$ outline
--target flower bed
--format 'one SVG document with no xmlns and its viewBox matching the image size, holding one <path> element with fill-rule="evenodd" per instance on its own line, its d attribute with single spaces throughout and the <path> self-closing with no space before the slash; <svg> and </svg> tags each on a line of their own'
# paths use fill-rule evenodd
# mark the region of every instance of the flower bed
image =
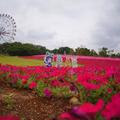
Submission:
<svg viewBox="0 0 120 120">
<path fill-rule="evenodd" d="M 81 105 L 72 109 L 75 109 L 73 113 L 69 112 L 62 114 L 59 119 L 64 119 L 62 118 L 68 117 L 69 119 L 67 120 L 76 120 L 82 116 L 82 114 L 84 114 L 83 116 L 91 119 L 99 119 L 104 117 L 106 120 L 110 120 L 115 117 L 120 117 L 120 103 L 119 105 L 120 99 L 120 68 L 116 62 L 116 65 L 111 66 L 97 65 L 92 66 L 88 65 L 80 67 L 73 68 L 71 67 L 64 67 L 58 68 L 54 67 L 34 66 L 19 67 L 15 66 L 7 65 L 0 65 L 0 79 L 1 79 L 8 83 L 13 87 L 18 88 L 22 88 L 34 90 L 39 96 L 44 96 L 49 98 L 50 100 L 52 96 L 57 96 L 66 98 L 73 97 L 73 96 L 77 97 Z M 113 108 L 114 107 L 117 109 L 113 110 Z M 78 115 L 77 117 L 75 116 Z"/>
</svg>

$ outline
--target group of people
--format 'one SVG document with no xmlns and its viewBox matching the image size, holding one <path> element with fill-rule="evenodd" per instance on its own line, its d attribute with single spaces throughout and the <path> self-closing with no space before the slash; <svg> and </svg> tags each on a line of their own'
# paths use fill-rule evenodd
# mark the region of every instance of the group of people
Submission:
<svg viewBox="0 0 120 120">
<path fill-rule="evenodd" d="M 48 52 L 47 51 L 44 59 L 44 62 L 47 67 L 51 67 L 52 65 L 53 59 L 53 55 L 55 54 Z M 57 66 L 58 68 L 62 66 L 62 55 L 57 55 L 57 60 L 56 58 Z M 77 67 L 77 59 L 74 55 L 74 57 L 71 57 L 67 59 L 71 59 L 72 65 L 73 67 Z"/>
</svg>

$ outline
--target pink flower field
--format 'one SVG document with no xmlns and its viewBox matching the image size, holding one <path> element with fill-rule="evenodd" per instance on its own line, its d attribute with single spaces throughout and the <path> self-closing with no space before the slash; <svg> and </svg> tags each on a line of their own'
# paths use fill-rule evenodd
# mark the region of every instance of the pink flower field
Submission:
<svg viewBox="0 0 120 120">
<path fill-rule="evenodd" d="M 56 97 L 71 98 L 75 96 L 78 100 L 80 104 L 76 106 L 73 105 L 73 109 L 72 107 L 70 111 L 64 112 L 57 116 L 54 120 L 109 120 L 120 120 L 120 59 L 104 58 L 92 57 L 78 56 L 78 60 L 77 58 L 78 63 L 83 65 L 85 66 L 74 67 L 76 68 L 63 66 L 60 68 L 55 67 L 35 66 L 30 66 L 20 67 L 9 65 L 0 65 L 0 79 L 5 81 L 11 85 L 13 87 L 17 89 L 23 89 L 35 91 L 39 96 L 43 97 L 43 96 L 48 98 L 49 99 L 53 98 L 51 97 Z M 44 56 L 42 55 L 43 56 L 39 56 L 23 57 L 25 58 L 34 59 L 38 59 L 42 60 Z M 67 59 L 66 56 L 62 56 L 64 63 Z M 56 56 L 55 55 L 54 60 L 55 61 L 56 60 Z"/>
</svg>

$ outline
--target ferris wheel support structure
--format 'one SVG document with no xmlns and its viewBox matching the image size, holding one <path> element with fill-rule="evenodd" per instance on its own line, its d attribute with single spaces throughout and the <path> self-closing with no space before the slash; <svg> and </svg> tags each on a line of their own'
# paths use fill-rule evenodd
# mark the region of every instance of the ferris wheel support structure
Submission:
<svg viewBox="0 0 120 120">
<path fill-rule="evenodd" d="M 14 40 L 16 33 L 16 25 L 15 21 L 10 15 L 6 14 L 0 14 L 0 43 L 3 42 L 1 43 L 6 42 L 12 42 Z"/>
</svg>

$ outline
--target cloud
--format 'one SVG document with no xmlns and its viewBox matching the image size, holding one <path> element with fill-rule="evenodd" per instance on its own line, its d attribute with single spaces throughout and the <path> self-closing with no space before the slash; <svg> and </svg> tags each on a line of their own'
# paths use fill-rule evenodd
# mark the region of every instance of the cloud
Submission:
<svg viewBox="0 0 120 120">
<path fill-rule="evenodd" d="M 119 50 L 120 42 L 120 26 L 119 28 L 120 24 L 120 1 L 116 0 L 113 2 L 109 2 L 107 5 L 107 7 L 105 11 L 104 15 L 101 19 L 101 20 L 96 27 L 95 31 L 93 32 L 94 34 L 93 33 L 93 38 L 95 45 L 95 46 L 100 47 L 104 46 L 109 48 L 110 49 L 114 49 L 118 51 Z"/>
<path fill-rule="evenodd" d="M 50 40 L 54 39 L 54 38 L 56 34 L 57 33 L 51 33 L 43 31 L 36 31 L 33 30 L 26 32 L 26 35 L 24 32 L 20 31 L 19 32 L 19 36 L 17 36 L 20 40 L 18 41 L 21 41 L 25 43 L 27 42 L 37 44 L 41 44 L 46 45 L 46 43 L 50 43 Z"/>
<path fill-rule="evenodd" d="M 65 46 L 69 46 L 75 48 L 80 46 L 83 45 L 89 48 L 93 48 L 97 50 L 99 48 L 104 46 L 109 48 L 118 50 L 120 45 L 119 43 L 120 35 L 120 28 L 119 30 L 120 20 L 119 16 L 120 10 L 120 5 L 119 0 L 98 0 L 100 1 L 94 0 L 90 1 L 90 0 L 39 0 L 32 1 L 34 0 L 11 0 L 9 1 L 5 0 L 1 0 L 0 3 L 0 11 L 4 13 L 7 13 L 11 15 L 15 18 L 17 25 L 17 33 L 16 40 L 18 41 L 25 42 L 29 42 L 38 44 L 43 45 L 51 49 L 56 47 Z"/>
</svg>

